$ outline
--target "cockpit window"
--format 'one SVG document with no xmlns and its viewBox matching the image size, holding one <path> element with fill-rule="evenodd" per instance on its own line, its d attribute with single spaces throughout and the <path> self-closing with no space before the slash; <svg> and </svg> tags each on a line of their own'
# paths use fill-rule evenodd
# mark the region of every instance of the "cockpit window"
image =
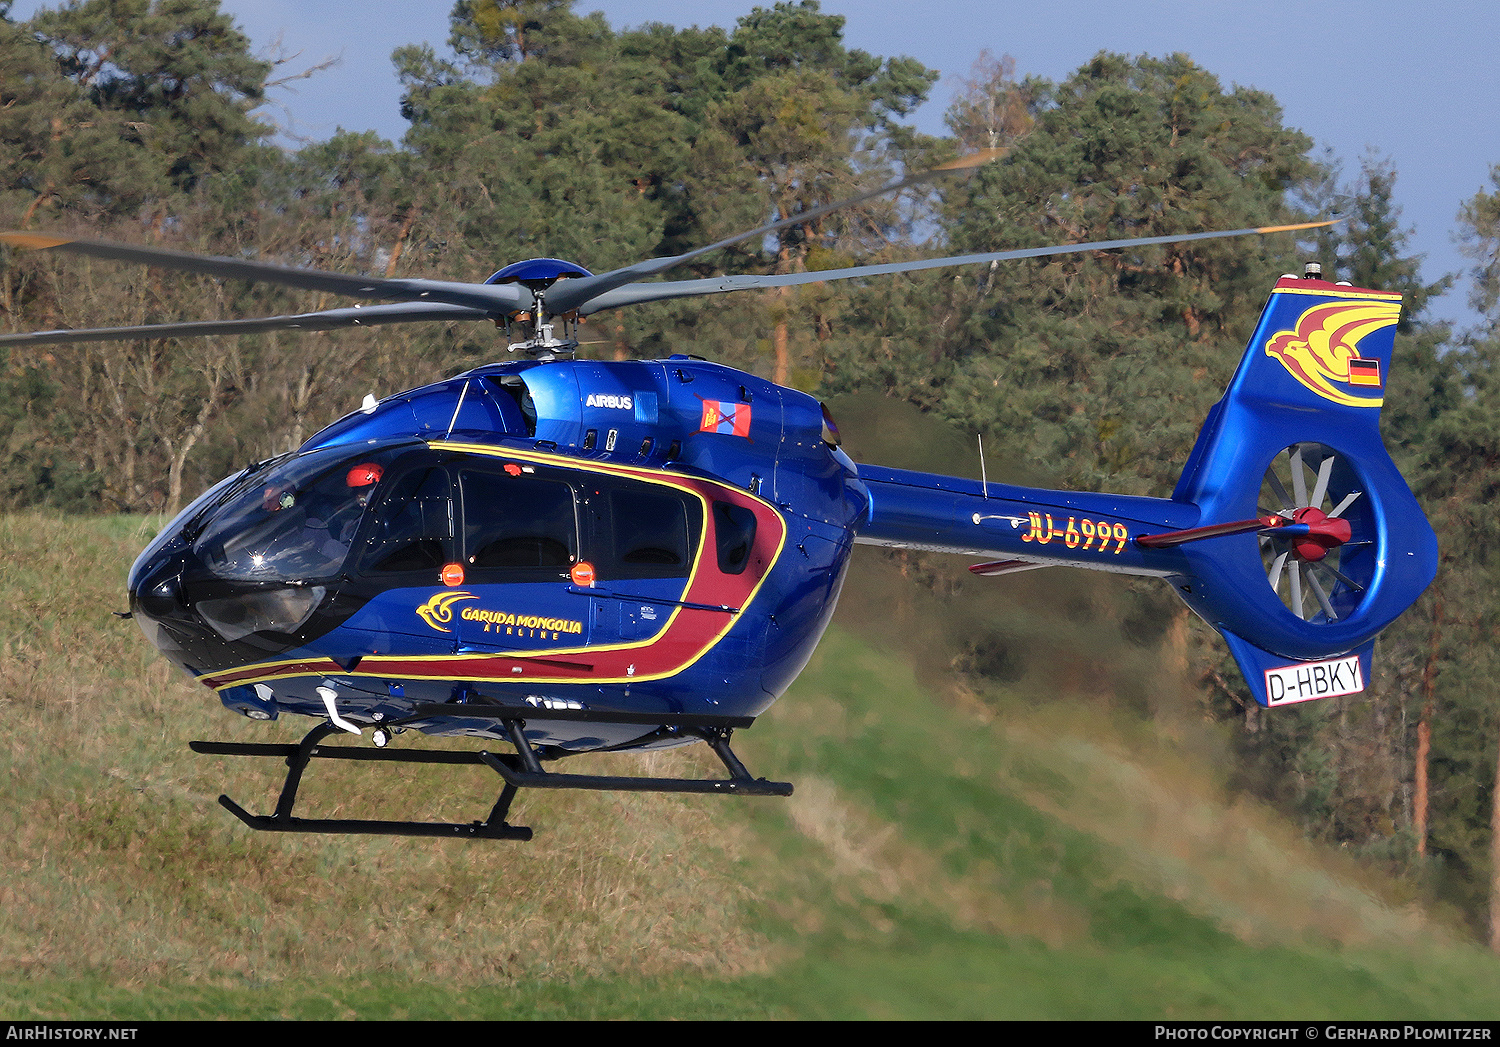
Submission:
<svg viewBox="0 0 1500 1047">
<path fill-rule="evenodd" d="M 215 514 L 194 543 L 194 550 L 212 573 L 227 580 L 282 581 L 325 578 L 337 574 L 342 568 L 366 508 L 394 451 L 353 455 L 347 446 L 296 456 L 271 468 L 240 492 Z"/>
</svg>

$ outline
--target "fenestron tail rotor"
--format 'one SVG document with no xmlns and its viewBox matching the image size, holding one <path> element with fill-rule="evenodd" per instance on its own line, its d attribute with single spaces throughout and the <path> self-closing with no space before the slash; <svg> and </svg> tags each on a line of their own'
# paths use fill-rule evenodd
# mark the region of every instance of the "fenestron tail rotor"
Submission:
<svg viewBox="0 0 1500 1047">
<path fill-rule="evenodd" d="M 1339 454 L 1322 443 L 1297 443 L 1286 448 L 1269 464 L 1260 493 L 1262 511 L 1285 522 L 1259 531 L 1260 552 L 1268 583 L 1290 612 L 1313 624 L 1334 624 L 1351 615 L 1368 588 L 1377 559 L 1376 534 L 1370 518 L 1372 506 L 1356 474 Z"/>
<path fill-rule="evenodd" d="M 1371 504 L 1356 473 L 1339 454 L 1321 443 L 1298 443 L 1280 452 L 1267 468 L 1259 494 L 1257 517 L 1138 537 L 1136 542 L 1148 548 L 1169 548 L 1228 535 L 1256 533 L 1268 583 L 1287 609 L 1304 621 L 1319 624 L 1333 624 L 1348 618 L 1366 593 L 1377 562 L 1376 535 Z"/>
</svg>

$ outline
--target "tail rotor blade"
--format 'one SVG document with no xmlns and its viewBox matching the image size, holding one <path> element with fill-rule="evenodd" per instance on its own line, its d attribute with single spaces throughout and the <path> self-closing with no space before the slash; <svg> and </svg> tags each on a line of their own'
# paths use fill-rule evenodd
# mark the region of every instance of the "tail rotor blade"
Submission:
<svg viewBox="0 0 1500 1047">
<path fill-rule="evenodd" d="M 1285 550 L 1276 556 L 1271 566 L 1268 576 L 1268 580 L 1272 589 L 1277 590 L 1279 585 L 1281 574 L 1288 560 L 1291 550 Z"/>
<path fill-rule="evenodd" d="M 1309 500 L 1309 505 L 1316 507 L 1320 506 L 1327 491 L 1329 482 L 1336 460 L 1334 456 L 1330 455 L 1324 458 L 1319 468 L 1318 475 L 1314 489 Z"/>
<path fill-rule="evenodd" d="M 1308 505 L 1306 481 L 1303 462 L 1303 447 L 1299 444 L 1290 456 L 1291 472 L 1294 493 L 1296 497 L 1296 506 L 1300 508 Z"/>
<path fill-rule="evenodd" d="M 1355 502 L 1363 492 L 1357 491 L 1352 491 L 1327 515 L 1331 518 L 1337 518 Z"/>
</svg>

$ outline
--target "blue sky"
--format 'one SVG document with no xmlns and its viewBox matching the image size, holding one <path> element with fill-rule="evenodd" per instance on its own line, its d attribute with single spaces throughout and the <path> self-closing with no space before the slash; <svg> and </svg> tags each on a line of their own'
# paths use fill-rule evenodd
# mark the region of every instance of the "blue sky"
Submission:
<svg viewBox="0 0 1500 1047">
<path fill-rule="evenodd" d="M 931 99 L 914 120 L 924 130 L 940 132 L 944 108 L 982 50 L 1014 56 L 1019 73 L 1062 79 L 1100 50 L 1157 55 L 1183 51 L 1225 83 L 1258 87 L 1275 95 L 1285 111 L 1285 121 L 1334 151 L 1351 177 L 1368 149 L 1392 161 L 1399 173 L 1398 198 L 1428 279 L 1468 266 L 1453 241 L 1456 214 L 1463 201 L 1488 184 L 1489 170 L 1500 158 L 1500 4 L 1475 0 L 1417 5 L 1386 0 L 1310 3 L 1149 0 L 1017 2 L 1013 0 L 823 0 L 824 11 L 846 16 L 846 44 L 880 55 L 909 55 L 944 74 Z M 339 66 L 281 92 L 265 114 L 294 135 L 323 139 L 339 126 L 399 139 L 404 130 L 390 52 L 401 44 L 426 41 L 444 53 L 452 0 L 222 0 L 263 54 L 280 38 L 283 50 L 299 54 L 289 69 L 339 55 Z M 651 22 L 730 26 L 755 3 L 710 0 L 578 0 L 578 11 L 601 10 L 616 28 Z M 1462 283 L 1433 308 L 1437 317 L 1471 324 Z M 24 18 L 43 3 L 18 0 L 11 17 Z"/>
</svg>

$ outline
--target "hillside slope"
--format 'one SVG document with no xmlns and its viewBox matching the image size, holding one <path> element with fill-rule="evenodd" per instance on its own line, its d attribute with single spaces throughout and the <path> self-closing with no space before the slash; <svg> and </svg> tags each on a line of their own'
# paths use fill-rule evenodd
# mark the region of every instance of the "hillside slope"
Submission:
<svg viewBox="0 0 1500 1047">
<path fill-rule="evenodd" d="M 189 753 L 189 738 L 296 738 L 308 724 L 256 724 L 225 713 L 209 693 L 167 671 L 129 623 L 117 620 L 124 570 L 149 533 L 138 521 L 0 517 L 0 869 L 0 1012 L 10 1017 L 1093 1017 L 1485 1017 L 1500 1011 L 1500 964 L 1433 915 L 1389 901 L 1387 887 L 1340 856 L 1308 845 L 1270 811 L 1227 795 L 1213 743 L 1187 724 L 1156 732 L 1097 698 L 968 693 L 924 672 L 920 685 L 899 646 L 861 628 L 860 592 L 791 692 L 737 743 L 755 773 L 795 781 L 796 795 L 784 800 L 540 794 L 522 797 L 512 818 L 538 830 L 533 844 L 258 835 L 243 829 L 213 802 L 220 790 L 255 808 L 273 804 L 277 771 Z M 497 785 L 487 774 L 338 766 L 315 768 L 306 787 L 308 813 L 473 819 L 488 809 Z M 699 753 L 651 756 L 655 771 L 711 771 Z M 588 760 L 640 773 L 640 759 Z"/>
<path fill-rule="evenodd" d="M 1225 798 L 1217 772 L 1175 742 L 1153 739 L 1098 706 L 999 712 L 976 697 L 937 698 L 913 684 L 909 668 L 846 634 L 831 634 L 755 749 L 799 785 L 784 811 L 761 815 L 788 823 L 759 837 L 783 841 L 777 864 L 795 887 L 770 902 L 773 940 L 805 942 L 801 959 L 784 969 L 783 984 L 796 988 L 798 1012 L 830 1016 L 939 1014 L 950 1017 L 1450 1017 L 1491 1015 L 1500 999 L 1500 964 L 1419 909 L 1396 907 L 1382 897 L 1383 885 L 1337 855 L 1306 844 L 1270 810 Z"/>
</svg>

